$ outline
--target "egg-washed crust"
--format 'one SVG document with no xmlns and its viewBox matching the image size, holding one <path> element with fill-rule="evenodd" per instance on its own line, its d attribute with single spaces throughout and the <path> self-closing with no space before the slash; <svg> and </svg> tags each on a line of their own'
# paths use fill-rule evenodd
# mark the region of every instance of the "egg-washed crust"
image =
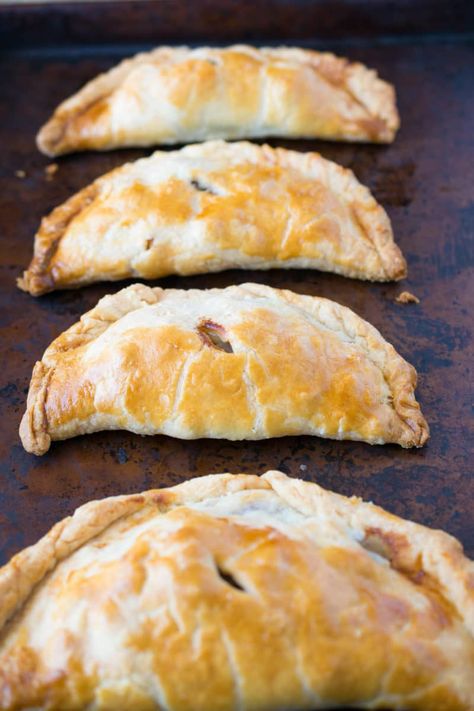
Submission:
<svg viewBox="0 0 474 711">
<path fill-rule="evenodd" d="M 347 308 L 327 299 L 302 295 L 257 284 L 246 284 L 220 289 L 179 291 L 148 287 L 136 284 L 103 299 L 77 323 L 54 341 L 34 368 L 25 412 L 20 427 L 20 436 L 26 450 L 38 454 L 46 453 L 52 439 L 62 439 L 102 429 L 128 429 L 143 434 L 162 433 L 184 438 L 211 437 L 230 439 L 262 439 L 290 434 L 310 433 L 337 439 L 359 439 L 375 444 L 395 442 L 404 447 L 420 447 L 428 440 L 429 430 L 414 394 L 417 378 L 415 369 L 405 361 L 375 328 Z M 141 310 L 156 304 L 166 311 L 171 310 L 178 329 L 184 313 L 191 321 L 176 341 L 174 331 L 168 344 L 175 360 L 183 352 L 188 364 L 177 361 L 153 361 L 151 385 L 143 390 L 150 368 L 148 355 L 137 355 L 140 344 L 152 343 L 152 359 L 156 358 L 154 327 L 140 328 Z M 98 340 L 111 326 L 131 314 L 135 316 L 126 326 L 133 335 L 133 355 L 120 355 L 120 343 L 115 335 L 96 359 L 91 381 L 83 378 L 85 349 Z M 133 366 L 133 374 L 125 364 L 111 379 L 112 403 L 102 411 L 92 394 L 87 417 L 74 410 L 98 383 L 104 389 L 104 367 L 108 368 L 112 354 Z M 311 376 L 305 368 L 335 369 L 335 359 L 347 357 L 340 371 L 330 370 L 324 389 L 336 388 L 334 396 L 324 407 L 311 398 L 305 411 L 300 401 L 305 389 L 311 391 Z M 134 420 L 134 413 L 146 410 L 143 398 L 152 397 L 152 409 L 163 395 L 174 401 L 171 425 L 164 415 L 150 428 L 148 419 Z M 238 339 L 238 353 L 222 354 L 225 345 L 212 343 L 212 332 L 228 334 L 229 340 Z M 130 391 L 138 400 L 134 407 L 109 418 L 110 410 L 124 399 L 129 402 Z M 180 380 L 181 401 L 172 392 L 168 374 L 156 385 L 162 371 L 174 373 Z M 269 386 L 269 373 L 274 377 L 283 369 L 290 389 L 282 395 L 283 382 Z M 193 377 L 189 371 L 189 358 L 208 358 Z M 240 319 L 240 325 L 228 325 L 217 308 Z M 312 425 L 312 418 L 321 408 L 322 426 Z M 377 416 L 376 429 L 364 429 L 372 416 Z M 282 422 L 275 420 L 275 409 L 285 411 Z M 288 408 L 298 425 L 288 426 Z M 349 381 L 348 390 L 336 390 L 347 377 Z M 327 424 L 336 409 L 339 413 L 335 424 Z M 191 342 L 200 344 L 193 353 L 186 350 Z M 378 415 L 370 410 L 378 404 L 385 409 Z M 265 388 L 270 388 L 270 400 L 261 398 Z M 248 359 L 256 357 L 254 370 L 249 370 Z M 195 394 L 210 386 L 207 397 Z M 318 340 L 313 351 L 311 336 L 314 332 Z M 253 417 L 246 408 L 248 401 L 253 403 Z M 133 389 L 127 380 L 139 376 Z M 340 417 L 350 420 L 341 430 Z M 123 381 L 127 383 L 127 396 L 121 391 Z M 244 357 L 248 365 L 232 367 L 231 363 L 241 364 Z M 57 377 L 57 385 L 51 390 L 51 380 Z M 268 346 L 268 338 L 281 338 Z M 352 386 L 352 377 L 363 378 Z M 263 367 L 263 381 L 257 379 Z M 366 367 L 370 368 L 371 375 L 364 375 Z M 300 349 L 288 355 L 290 348 Z M 157 389 L 150 397 L 150 387 Z M 380 388 L 388 389 L 385 397 Z M 153 317 L 155 324 L 159 309 Z"/>
<path fill-rule="evenodd" d="M 20 288 L 36 296 L 58 288 L 68 288 L 96 281 L 137 277 L 154 278 L 173 273 L 197 273 L 237 267 L 263 269 L 276 266 L 315 268 L 373 281 L 399 280 L 406 276 L 406 263 L 394 240 L 389 218 L 367 188 L 359 183 L 352 172 L 314 153 L 303 153 L 240 142 L 212 141 L 169 153 L 157 152 L 152 156 L 113 170 L 76 194 L 45 217 L 35 238 L 34 258 L 18 284 Z M 140 269 L 139 259 L 146 259 L 158 233 L 165 232 L 154 224 L 157 218 L 174 229 L 168 237 L 157 242 L 155 262 L 150 266 L 149 258 Z M 272 217 L 262 221 L 258 214 L 262 191 L 268 192 L 271 180 L 276 183 L 269 204 Z M 147 224 L 147 231 L 140 233 L 140 241 L 124 265 L 122 242 L 137 241 L 136 221 Z M 170 160 L 177 162 L 171 173 L 151 187 L 145 177 L 161 166 L 170 166 Z M 342 258 L 332 255 L 333 241 L 326 247 L 328 220 L 332 221 Z M 107 236 L 109 244 L 108 268 L 93 255 Z M 286 253 L 281 251 L 292 233 L 299 234 L 297 245 Z M 180 247 L 180 235 L 185 235 L 193 220 L 198 226 L 191 241 L 187 238 Z M 308 220 L 326 220 L 321 228 L 306 234 Z M 258 224 L 258 238 L 245 245 L 246 234 Z M 59 245 L 72 227 L 75 231 L 64 248 L 58 252 Z M 238 188 L 232 178 L 233 170 L 242 171 Z M 326 207 L 322 194 L 330 196 L 337 206 Z M 247 200 L 248 190 L 260 197 L 254 201 Z M 272 218 L 280 208 L 284 212 L 276 223 Z M 138 207 L 144 194 L 148 196 L 144 207 Z M 221 222 L 230 236 L 222 238 Z M 184 208 L 190 214 L 184 221 L 181 212 Z M 103 218 L 103 214 L 114 214 L 113 221 Z M 318 190 L 308 201 L 309 190 Z M 348 210 L 344 217 L 339 216 L 341 209 Z M 74 237 L 80 231 L 80 246 Z M 229 212 L 229 198 L 235 201 Z M 284 180 L 279 180 L 280 171 L 284 171 Z M 233 248 L 225 247 L 230 238 Z M 86 251 L 89 257 L 85 263 L 83 256 Z M 174 214 L 182 203 L 179 215 Z"/>
<path fill-rule="evenodd" d="M 393 141 L 399 122 L 393 86 L 380 79 L 375 71 L 332 54 L 294 48 L 255 48 L 244 44 L 224 48 L 161 47 L 126 60 L 88 83 L 82 89 L 59 106 L 37 136 L 38 148 L 47 155 L 54 156 L 77 150 L 105 150 L 122 146 L 168 144 L 213 138 L 234 138 L 280 136 L 389 143 Z M 161 97 L 141 90 L 141 86 L 150 86 L 150 81 L 161 82 Z M 147 123 L 137 126 L 129 115 L 135 111 L 152 116 Z M 120 110 L 111 118 L 111 108 L 120 93 Z M 203 125 L 201 114 L 207 110 L 210 117 Z"/>
<path fill-rule="evenodd" d="M 474 629 L 474 563 L 465 557 L 460 543 L 448 534 L 402 519 L 356 497 L 349 498 L 330 492 L 315 484 L 293 479 L 278 471 L 268 471 L 264 476 L 219 474 L 193 479 L 171 488 L 89 502 L 77 509 L 73 516 L 60 521 L 36 544 L 22 551 L 0 570 L 0 649 L 11 623 L 20 622 L 27 603 L 33 603 L 42 584 L 58 566 L 76 551 L 100 535 L 119 520 L 123 522 L 142 509 L 158 509 L 162 515 L 183 507 L 185 518 L 194 504 L 205 502 L 210 516 L 225 514 L 226 499 L 240 492 L 246 492 L 246 506 L 258 509 L 260 492 L 271 492 L 277 496 L 281 506 L 289 508 L 307 519 L 307 525 L 316 524 L 323 534 L 334 525 L 349 539 L 355 566 L 357 555 L 376 551 L 377 568 L 385 565 L 412 585 L 413 595 L 436 595 L 442 606 L 435 615 L 442 614 L 440 643 L 447 656 L 440 678 L 440 669 L 432 668 L 432 677 L 409 676 L 387 689 L 386 684 L 391 671 L 388 667 L 375 697 L 363 703 L 365 708 L 379 708 L 394 705 L 398 708 L 432 711 L 443 710 L 470 711 L 473 691 L 473 679 L 467 668 L 460 673 L 458 659 L 469 659 L 472 652 Z M 4 685 L 3 708 L 9 709 L 9 668 L 0 672 L 0 702 Z M 313 694 L 309 703 L 294 705 L 299 708 L 312 708 L 316 699 L 320 708 L 333 707 L 334 698 L 318 698 Z M 398 637 L 389 653 L 403 655 L 402 638 Z M 34 678 L 24 674 L 25 689 L 35 689 Z M 272 563 L 261 555 L 257 563 L 268 571 Z M 49 708 L 58 708 L 49 692 L 44 691 Z M 234 708 L 235 699 L 221 700 L 222 708 Z M 331 652 L 324 665 L 336 663 Z M 283 567 L 280 575 L 292 574 L 291 568 Z M 388 622 L 381 616 L 378 624 L 383 628 Z M 222 585 L 222 602 L 229 593 Z M 44 708 L 41 695 L 33 698 Z M 425 670 L 430 668 L 429 657 L 424 660 Z M 426 639 L 427 631 L 422 627 L 419 634 Z M 295 665 L 302 650 L 296 649 Z M 415 656 L 427 653 L 415 648 Z M 78 708 L 79 695 L 71 708 Z M 133 595 L 134 586 L 128 585 L 129 594 Z M 356 634 L 351 644 L 359 644 Z M 296 530 L 294 546 L 299 545 Z M 459 623 L 466 633 L 461 636 Z M 287 535 L 292 538 L 290 523 Z M 193 528 L 189 533 L 192 545 Z M 274 544 L 279 546 L 277 533 Z M 139 704 L 135 708 L 150 708 Z M 232 518 L 225 518 L 227 526 Z M 451 623 L 458 625 L 450 630 Z M 205 588 L 200 594 L 206 596 Z"/>
</svg>

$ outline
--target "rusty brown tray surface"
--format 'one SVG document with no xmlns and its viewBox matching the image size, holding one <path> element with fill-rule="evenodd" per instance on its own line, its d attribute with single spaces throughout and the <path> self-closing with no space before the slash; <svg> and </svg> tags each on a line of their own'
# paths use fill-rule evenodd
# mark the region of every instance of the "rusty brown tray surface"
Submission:
<svg viewBox="0 0 474 711">
<path fill-rule="evenodd" d="M 155 283 L 165 287 L 204 288 L 253 281 L 337 300 L 371 322 L 419 372 L 418 398 L 431 427 L 432 438 L 422 450 L 406 451 L 396 446 L 377 446 L 307 437 L 291 437 L 259 442 L 181 441 L 162 436 L 144 438 L 124 432 L 106 432 L 54 444 L 48 454 L 40 458 L 27 454 L 19 442 L 18 431 L 32 368 L 50 342 L 102 296 L 120 289 L 125 283 L 101 285 L 34 299 L 16 289 L 15 279 L 30 260 L 34 234 L 43 215 L 103 172 L 152 151 L 132 150 L 70 156 L 57 161 L 60 168 L 50 181 L 44 173 L 49 161 L 35 150 L 34 134 L 58 102 L 138 47 L 108 46 L 23 50 L 3 54 L 0 67 L 0 303 L 1 353 L 0 396 L 0 563 L 45 533 L 52 524 L 89 499 L 171 485 L 191 477 L 223 471 L 257 473 L 276 468 L 347 495 L 355 494 L 373 501 L 402 516 L 451 532 L 462 541 L 468 554 L 474 555 L 471 396 L 473 285 L 473 94 L 474 47 L 468 36 L 430 37 L 336 39 L 333 49 L 373 67 L 396 85 L 403 127 L 392 146 L 345 145 L 320 142 L 270 141 L 274 145 L 321 152 L 325 156 L 353 169 L 359 180 L 369 185 L 392 219 L 396 238 L 408 260 L 409 278 L 404 284 L 370 284 L 312 271 L 226 272 L 217 275 L 165 279 Z M 395 296 L 406 287 L 421 299 L 420 305 L 397 306 Z M 330 48 L 332 42 L 306 39 L 306 46 Z M 24 179 L 14 173 L 23 170 Z"/>
</svg>

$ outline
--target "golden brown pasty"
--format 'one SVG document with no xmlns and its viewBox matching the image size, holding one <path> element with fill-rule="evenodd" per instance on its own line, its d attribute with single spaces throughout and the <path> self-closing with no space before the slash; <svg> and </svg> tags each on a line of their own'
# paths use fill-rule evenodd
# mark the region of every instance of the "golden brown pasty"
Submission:
<svg viewBox="0 0 474 711">
<path fill-rule="evenodd" d="M 101 300 L 98 305 L 52 343 L 34 369 L 20 433 L 25 449 L 38 455 L 47 451 L 51 441 L 106 429 L 125 429 L 141 434 L 164 434 L 186 439 L 206 437 L 237 440 L 308 434 L 338 439 L 353 439 L 376 443 L 396 442 L 405 447 L 422 446 L 428 437 L 428 427 L 413 394 L 417 373 L 382 337 L 378 331 L 347 308 L 323 298 L 310 297 L 255 284 L 202 290 L 165 290 L 136 284 Z"/>
<path fill-rule="evenodd" d="M 62 103 L 39 133 L 37 140 L 39 149 L 50 156 L 85 149 L 103 150 L 126 146 L 185 143 L 213 138 L 234 138 L 280 136 L 359 141 L 391 142 L 399 125 L 393 86 L 379 79 L 375 71 L 330 54 L 294 48 L 257 48 L 240 45 L 226 48 L 161 47 L 127 60 L 86 84 L 80 91 Z"/>
<path fill-rule="evenodd" d="M 407 711 L 472 711 L 474 695 L 474 564 L 464 557 L 460 543 L 445 533 L 401 519 L 354 497 L 349 499 L 274 471 L 261 476 L 221 474 L 194 479 L 173 488 L 89 502 L 57 525 L 34 546 L 20 553 L 0 571 L 0 709 L 119 711 L 268 711 L 343 707 L 403 709 Z"/>
<path fill-rule="evenodd" d="M 35 257 L 19 283 L 20 287 L 35 295 L 58 288 L 75 286 L 101 280 L 114 280 L 132 277 L 155 278 L 174 273 L 189 274 L 235 268 L 305 267 L 340 273 L 352 277 L 385 281 L 406 276 L 406 262 L 394 242 L 389 217 L 351 172 L 313 153 L 306 154 L 247 143 L 227 143 L 219 141 L 190 146 L 175 152 L 160 152 L 112 171 L 72 197 L 43 220 L 35 241 Z"/>
</svg>

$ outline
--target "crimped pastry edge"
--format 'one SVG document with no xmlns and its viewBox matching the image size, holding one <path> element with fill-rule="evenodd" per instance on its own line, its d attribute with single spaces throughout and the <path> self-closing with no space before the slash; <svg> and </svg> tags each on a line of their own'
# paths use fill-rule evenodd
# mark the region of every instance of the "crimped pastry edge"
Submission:
<svg viewBox="0 0 474 711">
<path fill-rule="evenodd" d="M 22 290 L 34 296 L 38 296 L 56 289 L 54 277 L 49 270 L 49 265 L 70 222 L 92 203 L 99 190 L 100 178 L 73 195 L 41 220 L 40 227 L 34 238 L 34 256 L 28 268 L 17 280 L 17 286 Z M 110 175 L 116 171 L 111 171 L 102 177 Z"/>
<path fill-rule="evenodd" d="M 49 449 L 51 439 L 48 432 L 47 419 L 44 406 L 49 378 L 56 364 L 56 355 L 81 346 L 95 339 L 113 323 L 129 313 L 146 305 L 158 303 L 164 291 L 180 291 L 148 287 L 142 284 L 136 284 L 125 288 L 115 294 L 103 297 L 93 309 L 86 313 L 73 325 L 52 342 L 45 352 L 41 361 L 35 365 L 27 401 L 27 408 L 20 425 L 20 437 L 25 450 L 41 456 Z M 371 343 L 384 349 L 387 363 L 382 371 L 393 398 L 392 405 L 402 425 L 402 434 L 398 442 L 403 448 L 422 447 L 429 437 L 429 427 L 414 396 L 417 380 L 416 370 L 397 353 L 391 344 L 385 340 L 377 329 L 346 307 L 327 299 L 297 294 L 291 291 L 278 289 L 255 283 L 247 283 L 226 288 L 235 292 L 260 296 L 275 296 L 315 316 L 315 303 L 323 303 L 329 314 L 338 322 L 345 333 L 353 333 L 356 338 L 365 342 L 367 355 L 370 359 Z M 210 289 L 205 291 L 224 291 L 221 289 Z M 379 364 L 373 361 L 376 366 L 380 368 Z M 198 292 L 203 290 L 187 290 Z"/>
<path fill-rule="evenodd" d="M 194 49 L 186 46 L 173 47 L 161 46 L 126 59 L 108 71 L 100 74 L 88 82 L 77 92 L 62 102 L 54 111 L 52 116 L 40 129 L 36 138 L 37 148 L 48 157 L 55 157 L 75 150 L 64 137 L 67 124 L 76 116 L 87 110 L 91 105 L 107 97 L 135 67 L 166 54 L 175 53 L 191 54 L 197 50 L 201 53 L 233 50 L 242 51 L 255 55 L 293 59 L 305 64 L 319 65 L 321 61 L 334 64 L 338 69 L 343 68 L 347 73 L 347 85 L 346 89 L 357 102 L 361 104 L 376 118 L 380 118 L 385 123 L 385 129 L 379 136 L 372 139 L 374 142 L 389 143 L 393 141 L 400 124 L 393 86 L 379 77 L 376 71 L 358 62 L 350 62 L 347 58 L 337 56 L 332 53 L 284 46 L 272 48 L 238 44 L 219 49 L 203 46 Z M 338 140 L 363 141 L 368 139 L 353 137 L 347 137 Z M 97 150 L 109 150 L 111 146 L 105 145 Z"/>
<path fill-rule="evenodd" d="M 320 181 L 351 204 L 360 227 L 376 251 L 382 265 L 384 275 L 369 273 L 364 277 L 351 274 L 349 270 L 342 272 L 345 276 L 374 281 L 399 281 L 407 276 L 407 265 L 400 249 L 395 241 L 389 217 L 384 209 L 375 199 L 370 190 L 357 179 L 353 171 L 325 158 L 316 152 L 301 153 L 283 148 L 273 148 L 266 144 L 261 146 L 245 141 L 229 143 L 220 140 L 191 144 L 173 153 L 202 156 L 213 155 L 219 151 L 227 151 L 233 156 L 241 150 L 244 163 L 252 152 L 255 161 L 264 160 L 288 168 L 293 168 L 305 175 L 312 176 L 315 168 L 320 175 Z M 57 207 L 48 215 L 43 218 L 39 229 L 35 236 L 34 255 L 29 267 L 17 281 L 18 287 L 34 296 L 39 296 L 59 288 L 73 288 L 89 282 L 72 283 L 68 285 L 57 284 L 49 268 L 52 259 L 71 221 L 90 205 L 114 175 L 120 172 L 127 173 L 137 162 L 146 162 L 161 156 L 166 157 L 168 153 L 156 151 L 151 156 L 127 163 L 101 176 Z"/>
<path fill-rule="evenodd" d="M 398 517 L 371 503 L 363 502 L 358 496 L 349 498 L 324 489 L 317 484 L 291 478 L 278 471 L 269 471 L 261 476 L 242 474 L 216 474 L 192 479 L 173 487 L 91 501 L 78 508 L 73 515 L 60 521 L 38 542 L 15 555 L 0 571 L 0 636 L 5 626 L 27 601 L 41 582 L 60 562 L 105 530 L 118 519 L 128 516 L 146 506 L 156 506 L 164 513 L 172 508 L 207 499 L 217 498 L 243 490 L 271 489 L 288 505 L 308 517 L 321 515 L 334 516 L 355 530 L 367 532 L 378 531 L 382 537 L 403 537 L 402 558 L 390 562 L 402 574 L 422 570 L 437 581 L 445 596 L 457 611 L 470 634 L 474 636 L 474 563 L 466 557 L 458 540 L 446 533 Z"/>
</svg>

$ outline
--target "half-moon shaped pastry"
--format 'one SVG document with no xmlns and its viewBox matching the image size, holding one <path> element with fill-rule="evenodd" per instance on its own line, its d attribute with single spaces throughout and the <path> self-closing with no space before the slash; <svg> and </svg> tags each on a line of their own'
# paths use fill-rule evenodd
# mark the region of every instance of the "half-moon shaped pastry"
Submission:
<svg viewBox="0 0 474 711">
<path fill-rule="evenodd" d="M 393 86 L 379 79 L 375 71 L 330 54 L 295 48 L 258 48 L 238 45 L 226 48 L 161 47 L 122 62 L 116 67 L 86 84 L 80 91 L 62 103 L 39 132 L 37 139 L 39 150 L 51 156 L 81 150 L 104 150 L 127 146 L 147 146 L 157 144 L 187 143 L 212 138 L 234 138 L 281 136 L 357 141 L 391 142 L 399 125 Z"/>
<path fill-rule="evenodd" d="M 165 290 L 136 284 L 106 298 L 52 343 L 34 369 L 20 433 L 25 450 L 39 455 L 47 451 L 51 442 L 101 430 L 124 429 L 141 434 L 164 434 L 186 439 L 207 437 L 234 440 L 256 440 L 287 435 L 313 434 L 329 438 L 363 440 L 370 443 L 397 443 L 405 447 L 424 445 L 429 430 L 414 396 L 416 372 L 382 337 L 378 331 L 347 308 L 325 299 L 301 295 L 256 284 L 249 284 L 221 289 L 199 290 Z"/>
<path fill-rule="evenodd" d="M 90 502 L 59 523 L 35 545 L 19 553 L 0 572 L 0 709 L 136 711 L 260 711 L 328 709 L 342 706 L 413 711 L 471 711 L 474 694 L 474 564 L 464 557 L 459 541 L 444 533 L 404 520 L 360 499 L 341 496 L 273 471 L 262 476 L 221 474 L 194 479 L 172 488 Z"/>
<path fill-rule="evenodd" d="M 313 153 L 306 154 L 247 143 L 227 143 L 219 141 L 190 146 L 175 152 L 157 152 L 152 156 L 123 166 L 105 175 L 72 197 L 43 220 L 35 239 L 35 257 L 18 285 L 35 296 L 57 288 L 70 287 L 101 280 L 114 280 L 132 277 L 155 278 L 171 274 L 192 274 L 238 267 L 259 269 L 300 267 L 321 269 L 364 279 L 383 281 L 403 278 L 406 274 L 406 263 L 394 241 L 389 218 L 367 189 L 358 182 L 353 173 Z"/>
</svg>

